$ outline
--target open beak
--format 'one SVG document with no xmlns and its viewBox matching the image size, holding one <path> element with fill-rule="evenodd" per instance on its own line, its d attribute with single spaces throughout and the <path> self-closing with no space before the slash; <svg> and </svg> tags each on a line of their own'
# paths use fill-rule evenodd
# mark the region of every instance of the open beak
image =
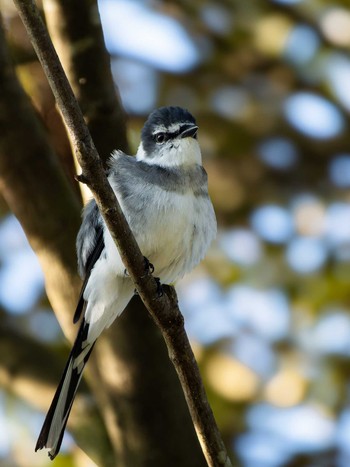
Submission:
<svg viewBox="0 0 350 467">
<path fill-rule="evenodd" d="M 197 133 L 198 129 L 198 126 L 195 125 L 185 129 L 180 135 L 181 138 L 192 137 L 192 138 L 196 138 Z"/>
</svg>

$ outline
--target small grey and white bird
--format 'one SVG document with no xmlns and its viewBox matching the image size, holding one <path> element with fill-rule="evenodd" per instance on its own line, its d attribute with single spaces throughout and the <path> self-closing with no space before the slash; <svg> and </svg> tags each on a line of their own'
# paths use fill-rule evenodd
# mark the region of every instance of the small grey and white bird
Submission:
<svg viewBox="0 0 350 467">
<path fill-rule="evenodd" d="M 203 258 L 216 234 L 216 220 L 212 204 L 208 194 L 207 175 L 202 165 L 200 148 L 197 139 L 197 126 L 194 117 L 186 110 L 179 107 L 162 107 L 151 113 L 142 130 L 140 145 L 135 158 L 118 151 L 114 152 L 109 161 L 108 178 L 143 254 L 154 267 L 155 274 L 163 284 L 173 283 L 195 267 Z M 84 210 L 82 223 L 77 239 L 78 270 L 84 280 L 81 294 L 74 317 L 74 323 L 83 315 L 78 334 L 38 439 L 36 449 L 48 448 L 51 460 L 59 452 L 65 428 L 83 370 L 98 337 L 122 312 L 134 294 L 134 284 L 127 274 L 118 252 L 94 200 L 90 200 Z"/>
</svg>

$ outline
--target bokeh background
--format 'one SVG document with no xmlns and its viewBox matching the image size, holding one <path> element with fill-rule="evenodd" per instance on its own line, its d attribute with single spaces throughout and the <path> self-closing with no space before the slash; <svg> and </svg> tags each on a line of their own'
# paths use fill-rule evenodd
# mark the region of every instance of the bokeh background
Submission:
<svg viewBox="0 0 350 467">
<path fill-rule="evenodd" d="M 200 128 L 199 137 L 219 225 L 218 236 L 203 264 L 177 286 L 180 303 L 216 418 L 240 467 L 316 466 L 350 466 L 350 54 L 350 7 L 348 1 L 304 0 L 274 1 L 266 0 L 174 1 L 100 0 L 99 7 L 113 73 L 129 118 L 128 131 L 133 150 L 137 149 L 140 129 L 148 113 L 158 105 L 178 105 L 188 108 L 196 117 Z M 0 240 L 0 316 L 21 327 L 26 333 L 50 344 L 65 340 L 45 296 L 42 272 L 18 222 L 1 201 Z M 0 465 L 22 466 L 39 465 L 31 451 L 44 416 L 0 388 Z M 12 3 L 2 0 L 0 6 L 19 72 L 29 66 L 38 73 L 39 65 L 22 52 L 29 47 Z M 69 454 L 72 442 L 68 434 L 62 448 L 68 455 L 56 465 L 70 465 Z M 22 442 L 20 448 L 13 442 L 20 434 Z M 44 84 L 32 93 L 46 92 Z"/>
</svg>

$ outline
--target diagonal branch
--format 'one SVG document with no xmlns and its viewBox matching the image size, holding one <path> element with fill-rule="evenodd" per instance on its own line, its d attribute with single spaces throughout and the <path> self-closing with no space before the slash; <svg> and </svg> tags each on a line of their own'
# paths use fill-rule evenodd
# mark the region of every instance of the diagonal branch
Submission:
<svg viewBox="0 0 350 467">
<path fill-rule="evenodd" d="M 33 0 L 14 0 L 49 82 L 68 129 L 74 150 L 82 169 L 80 180 L 88 185 L 94 196 L 103 217 L 115 242 L 122 260 L 135 284 L 140 296 L 152 317 L 161 330 L 167 345 L 169 354 L 178 374 L 201 446 L 209 466 L 227 467 L 231 465 L 223 442 L 207 399 L 201 377 L 184 328 L 183 318 L 178 307 L 175 291 L 171 288 L 167 288 L 168 293 L 159 298 L 157 294 L 157 285 L 152 276 L 144 275 L 144 259 L 112 189 L 107 181 L 102 164 L 73 93 L 35 3 Z"/>
</svg>

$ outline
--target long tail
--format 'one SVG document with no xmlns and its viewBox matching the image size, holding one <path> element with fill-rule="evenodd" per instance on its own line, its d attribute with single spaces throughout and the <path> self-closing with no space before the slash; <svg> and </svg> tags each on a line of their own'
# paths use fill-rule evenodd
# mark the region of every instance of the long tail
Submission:
<svg viewBox="0 0 350 467">
<path fill-rule="evenodd" d="M 46 417 L 37 442 L 35 450 L 46 448 L 50 450 L 48 454 L 52 461 L 58 453 L 62 442 L 65 429 L 78 386 L 80 382 L 85 365 L 89 358 L 95 342 L 90 343 L 86 342 L 89 326 L 90 325 L 83 320 L 65 368 L 60 382 Z"/>
</svg>

